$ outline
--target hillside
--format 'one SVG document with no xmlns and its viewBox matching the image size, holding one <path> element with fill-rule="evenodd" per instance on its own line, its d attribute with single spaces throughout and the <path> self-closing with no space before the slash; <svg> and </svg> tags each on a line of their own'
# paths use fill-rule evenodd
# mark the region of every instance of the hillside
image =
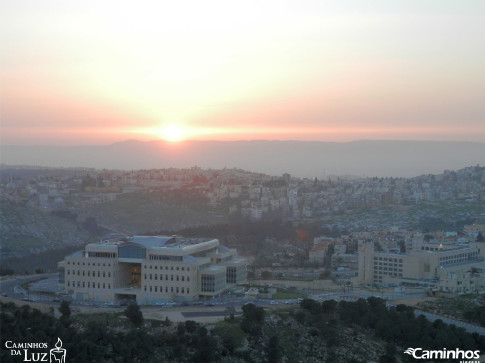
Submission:
<svg viewBox="0 0 485 363">
<path fill-rule="evenodd" d="M 90 237 L 90 233 L 80 228 L 76 222 L 50 214 L 23 204 L 6 201 L 0 201 L 0 225 L 1 247 L 1 258 L 19 257 L 31 254 L 37 254 L 46 251 L 86 243 Z"/>
<path fill-rule="evenodd" d="M 31 165 L 75 167 L 87 167 L 128 170 L 172 167 L 179 168 L 191 167 L 197 165 L 203 168 L 214 168 L 235 167 L 273 175 L 280 175 L 286 172 L 299 177 L 321 178 L 331 175 L 349 175 L 391 177 L 409 177 L 427 173 L 437 173 L 447 169 L 458 169 L 468 165 L 485 164 L 485 143 L 471 142 L 394 141 L 372 140 L 337 143 L 331 142 L 271 141 L 264 140 L 248 141 L 186 141 L 178 143 L 171 143 L 159 141 L 144 142 L 130 140 L 107 145 L 79 146 L 26 146 L 0 145 L 3 163 L 13 165 Z"/>
</svg>

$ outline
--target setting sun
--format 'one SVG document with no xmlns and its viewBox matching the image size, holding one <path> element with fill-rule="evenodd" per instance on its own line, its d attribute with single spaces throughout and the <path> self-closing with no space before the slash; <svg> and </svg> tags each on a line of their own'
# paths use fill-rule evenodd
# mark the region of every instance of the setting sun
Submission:
<svg viewBox="0 0 485 363">
<path fill-rule="evenodd" d="M 175 142 L 183 140 L 185 137 L 186 132 L 179 126 L 177 125 L 169 125 L 161 130 L 161 135 L 164 140 L 171 142 Z"/>
</svg>

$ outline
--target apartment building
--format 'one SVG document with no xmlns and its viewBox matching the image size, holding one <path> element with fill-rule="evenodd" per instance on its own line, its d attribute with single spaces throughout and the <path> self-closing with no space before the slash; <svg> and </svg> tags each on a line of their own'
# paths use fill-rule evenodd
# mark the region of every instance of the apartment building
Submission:
<svg viewBox="0 0 485 363">
<path fill-rule="evenodd" d="M 233 285 L 245 282 L 247 278 L 247 260 L 238 257 L 236 250 L 221 246 L 217 239 L 188 238 L 163 236 L 136 236 L 127 238 L 107 240 L 98 243 L 88 244 L 85 249 L 68 256 L 59 265 L 60 282 L 64 284 L 66 293 L 72 296 L 75 301 L 102 301 L 135 300 L 139 303 L 153 303 L 171 301 L 184 301 L 217 295 Z"/>
</svg>

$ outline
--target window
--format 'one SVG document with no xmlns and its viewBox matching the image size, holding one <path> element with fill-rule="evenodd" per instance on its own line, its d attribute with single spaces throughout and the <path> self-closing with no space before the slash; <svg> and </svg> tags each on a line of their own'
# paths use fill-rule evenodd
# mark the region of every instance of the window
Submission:
<svg viewBox="0 0 485 363">
<path fill-rule="evenodd" d="M 210 275 L 202 274 L 201 277 L 201 292 L 214 292 L 215 290 L 215 277 L 214 275 Z"/>
<path fill-rule="evenodd" d="M 235 284 L 236 282 L 236 268 L 234 267 L 227 267 L 226 272 L 226 283 L 231 284 Z"/>
</svg>

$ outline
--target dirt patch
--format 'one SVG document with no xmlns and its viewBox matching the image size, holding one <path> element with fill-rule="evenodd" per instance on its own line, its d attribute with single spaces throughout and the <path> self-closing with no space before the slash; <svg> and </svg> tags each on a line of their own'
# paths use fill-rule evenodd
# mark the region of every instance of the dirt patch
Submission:
<svg viewBox="0 0 485 363">
<path fill-rule="evenodd" d="M 418 303 L 427 302 L 434 302 L 439 298 L 434 297 L 425 296 L 421 297 L 411 297 L 397 300 L 393 300 L 394 305 L 402 304 L 415 307 Z"/>
</svg>

